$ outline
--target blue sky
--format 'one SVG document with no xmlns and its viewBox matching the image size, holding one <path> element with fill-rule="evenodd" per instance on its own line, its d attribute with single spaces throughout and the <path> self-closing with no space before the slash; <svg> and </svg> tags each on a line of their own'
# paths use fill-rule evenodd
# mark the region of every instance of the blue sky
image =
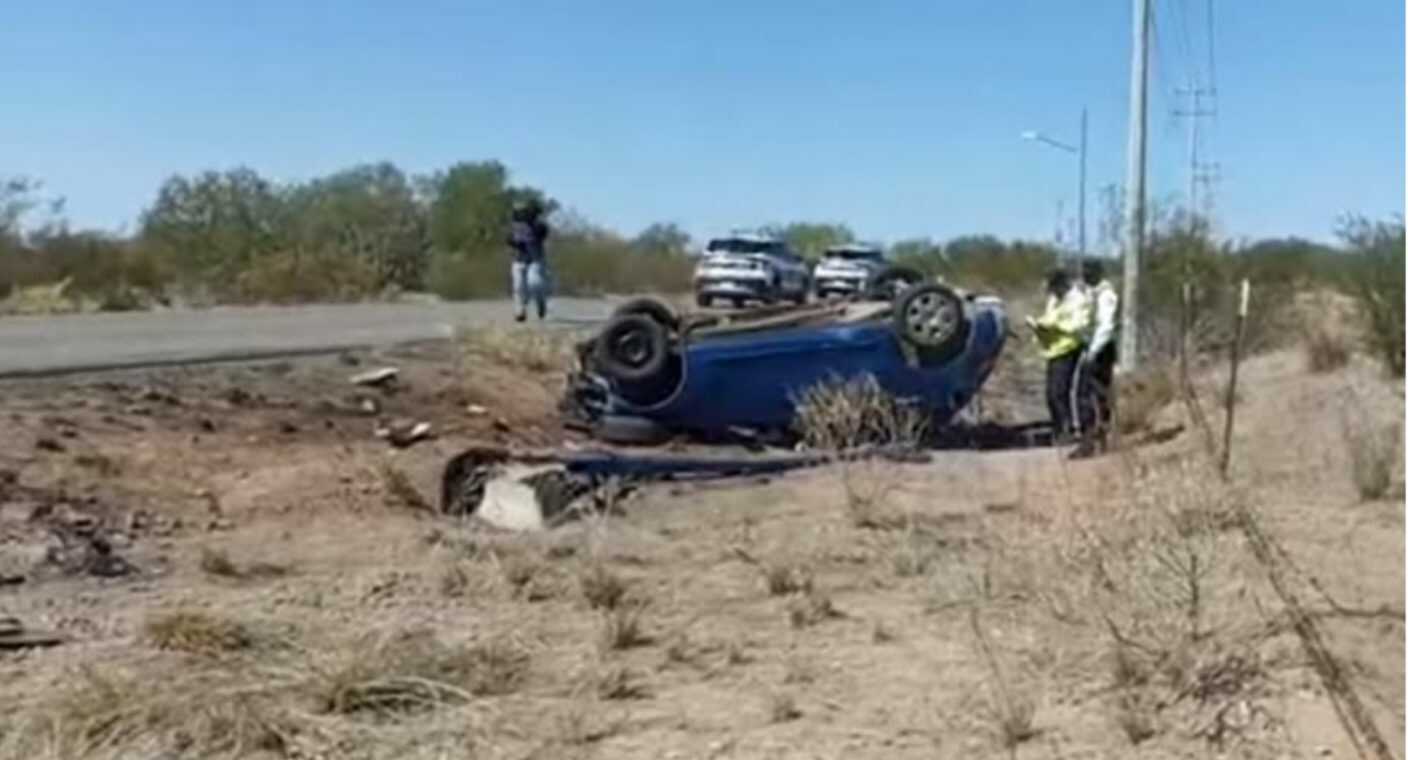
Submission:
<svg viewBox="0 0 1408 760">
<path fill-rule="evenodd" d="M 1131 26 L 1129 0 L 844 1 L 672 2 L 641 0 L 482 2 L 187 2 L 175 0 L 52 0 L 14 4 L 0 28 L 0 173 L 40 177 L 79 224 L 130 229 L 167 175 L 244 164 L 278 179 L 303 179 L 365 161 L 390 160 L 415 173 L 463 160 L 498 158 L 519 182 L 537 184 L 593 220 L 633 233 L 652 221 L 676 221 L 697 236 L 776 220 L 844 221 L 871 240 L 991 232 L 1006 237 L 1051 238 L 1060 202 L 1073 214 L 1077 166 L 1073 156 L 1018 138 L 1028 128 L 1074 142 L 1082 104 L 1089 108 L 1090 236 L 1094 240 L 1100 186 L 1123 181 Z M 1328 240 L 1339 212 L 1401 213 L 1404 202 L 1404 4 L 1395 0 L 1280 0 L 1275 3 L 1215 0 L 1218 118 L 1204 129 L 1204 155 L 1222 166 L 1216 206 L 1220 231 L 1237 236 L 1293 234 Z M 1151 192 L 1179 198 L 1185 185 L 1186 132 L 1170 117 L 1172 88 L 1208 82 L 1206 0 L 1152 0 L 1158 29 L 1150 110 Z"/>
</svg>

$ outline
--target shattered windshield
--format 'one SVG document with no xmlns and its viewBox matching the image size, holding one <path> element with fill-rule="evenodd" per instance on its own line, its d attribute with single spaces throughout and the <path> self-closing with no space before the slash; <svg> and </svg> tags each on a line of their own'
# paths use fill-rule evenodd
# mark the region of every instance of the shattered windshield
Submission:
<svg viewBox="0 0 1408 760">
<path fill-rule="evenodd" d="M 774 253 L 781 251 L 781 243 L 776 241 L 764 241 L 733 238 L 712 239 L 708 244 L 706 250 L 714 254 L 741 254 Z"/>
</svg>

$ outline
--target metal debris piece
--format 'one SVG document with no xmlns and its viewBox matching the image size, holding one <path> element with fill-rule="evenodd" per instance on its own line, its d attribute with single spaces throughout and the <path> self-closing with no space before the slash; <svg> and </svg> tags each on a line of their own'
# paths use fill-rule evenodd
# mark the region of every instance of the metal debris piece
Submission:
<svg viewBox="0 0 1408 760">
<path fill-rule="evenodd" d="M 375 369 L 354 375 L 350 378 L 350 382 L 355 385 L 378 387 L 394 383 L 399 375 L 399 368 L 387 366 Z"/>
</svg>

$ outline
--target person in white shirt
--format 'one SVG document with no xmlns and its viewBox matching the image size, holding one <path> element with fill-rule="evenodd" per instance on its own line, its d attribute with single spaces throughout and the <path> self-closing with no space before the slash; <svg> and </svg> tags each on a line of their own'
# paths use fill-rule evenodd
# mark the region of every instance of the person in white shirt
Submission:
<svg viewBox="0 0 1408 760">
<path fill-rule="evenodd" d="M 1090 317 L 1076 378 L 1077 409 L 1080 423 L 1081 442 L 1072 453 L 1072 458 L 1086 458 L 1105 448 L 1113 416 L 1112 380 L 1116 357 L 1116 335 L 1119 298 L 1114 288 L 1105 277 L 1101 261 L 1087 258 L 1082 264 L 1082 278 L 1088 289 Z"/>
</svg>

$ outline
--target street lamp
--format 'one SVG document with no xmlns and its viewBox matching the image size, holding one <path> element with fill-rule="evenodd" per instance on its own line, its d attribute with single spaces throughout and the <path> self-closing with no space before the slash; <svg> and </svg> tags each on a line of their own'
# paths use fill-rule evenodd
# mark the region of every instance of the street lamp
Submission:
<svg viewBox="0 0 1408 760">
<path fill-rule="evenodd" d="M 1040 142 L 1068 152 L 1078 154 L 1079 158 L 1079 179 L 1078 200 L 1079 214 L 1078 231 L 1078 244 L 1080 255 L 1084 257 L 1086 250 L 1086 216 L 1085 205 L 1087 126 L 1087 111 L 1083 107 L 1081 116 L 1080 143 L 1078 147 L 1053 139 L 1037 131 L 1029 130 L 1021 134 L 1022 139 Z"/>
</svg>

